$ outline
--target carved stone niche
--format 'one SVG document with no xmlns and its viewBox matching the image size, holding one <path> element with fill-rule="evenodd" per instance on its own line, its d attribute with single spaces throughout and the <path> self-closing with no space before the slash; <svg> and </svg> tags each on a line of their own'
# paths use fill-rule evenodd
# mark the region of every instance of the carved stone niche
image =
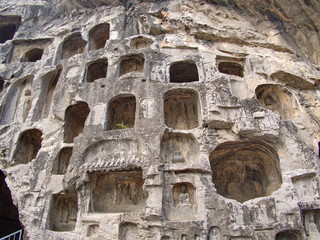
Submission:
<svg viewBox="0 0 320 240">
<path fill-rule="evenodd" d="M 106 23 L 102 23 L 92 28 L 89 33 L 89 50 L 97 50 L 105 47 L 106 41 L 109 39 L 110 35 L 110 24 Z"/>
<path fill-rule="evenodd" d="M 128 73 L 135 72 L 143 72 L 144 70 L 144 64 L 145 60 L 142 54 L 135 54 L 133 55 L 129 55 L 122 58 L 120 65 L 120 76 L 121 76 Z"/>
<path fill-rule="evenodd" d="M 144 180 L 142 177 L 142 173 L 141 168 L 137 170 L 119 171 L 111 172 L 107 172 L 99 171 L 91 173 L 91 176 L 90 176 L 92 184 L 91 195 L 91 212 L 104 213 L 136 212 L 141 212 L 145 204 L 147 196 L 146 192 L 143 189 Z"/>
<path fill-rule="evenodd" d="M 195 82 L 199 81 L 198 69 L 196 63 L 190 60 L 188 61 L 181 61 L 173 63 L 170 67 L 170 82 L 173 83 L 178 83 Z"/>
<path fill-rule="evenodd" d="M 108 60 L 106 59 L 100 59 L 93 62 L 89 63 L 86 71 L 86 75 L 85 82 L 93 82 L 98 79 L 102 78 L 106 78 L 108 66 Z"/>
<path fill-rule="evenodd" d="M 42 133 L 40 130 L 36 129 L 30 129 L 21 133 L 20 138 L 19 136 L 18 142 L 13 158 L 15 162 L 15 163 L 22 164 L 26 164 L 30 162 L 35 158 L 36 158 L 37 154 L 41 147 L 42 138 Z"/>
<path fill-rule="evenodd" d="M 216 226 L 212 226 L 209 230 L 208 232 L 208 236 L 207 239 L 210 240 L 220 240 L 221 238 L 221 232 L 220 228 Z"/>
<path fill-rule="evenodd" d="M 217 65 L 219 72 L 226 74 L 231 75 L 242 77 L 244 76 L 244 69 L 245 59 L 243 58 L 238 58 L 222 56 L 217 56 L 216 59 Z"/>
<path fill-rule="evenodd" d="M 56 194 L 52 196 L 49 214 L 49 222 L 48 224 L 49 230 L 56 231 L 72 231 L 75 229 L 77 218 L 78 207 L 78 203 L 77 194 L 75 193 L 71 193 L 69 194 Z"/>
<path fill-rule="evenodd" d="M 14 118 L 19 122 L 24 122 L 28 116 L 32 103 L 32 89 L 33 75 L 29 75 L 21 79 L 16 82 L 9 88 L 4 107 L 1 109 L 1 119 L 0 124 L 3 125 L 7 124 L 11 124 Z"/>
<path fill-rule="evenodd" d="M 172 90 L 166 93 L 164 97 L 164 109 L 165 123 L 168 127 L 176 129 L 191 129 L 195 128 L 199 126 L 199 101 L 198 95 L 194 90 L 186 89 L 175 89 L 177 90 Z"/>
<path fill-rule="evenodd" d="M 82 38 L 81 33 L 74 33 L 66 38 L 63 42 L 61 48 L 61 57 L 62 59 L 66 59 L 71 57 L 77 54 L 83 53 L 85 49 L 87 42 Z"/>
<path fill-rule="evenodd" d="M 199 150 L 199 146 L 198 143 L 192 134 L 174 133 L 166 133 L 163 137 L 161 143 L 161 157 L 164 163 L 175 164 L 181 163 L 185 167 L 194 163 L 197 163 Z"/>
<path fill-rule="evenodd" d="M 286 230 L 282 231 L 276 234 L 275 240 L 298 240 L 302 239 L 301 236 L 301 235 L 298 231 L 294 230 Z"/>
<path fill-rule="evenodd" d="M 79 134 L 83 132 L 83 127 L 84 129 L 85 122 L 90 111 L 88 104 L 84 102 L 80 102 L 78 103 L 70 106 L 65 110 L 65 114 L 64 121 L 65 119 L 64 132 L 64 142 L 67 143 L 72 143 L 75 137 L 77 137 Z"/>
<path fill-rule="evenodd" d="M 303 215 L 305 231 L 308 237 L 308 239 L 313 240 L 320 239 L 320 209 L 316 209 L 312 210 L 307 210 L 303 211 Z"/>
<path fill-rule="evenodd" d="M 153 41 L 150 39 L 142 36 L 138 36 L 140 37 L 133 38 L 130 43 L 131 47 L 136 49 L 149 48 Z"/>
<path fill-rule="evenodd" d="M 299 109 L 297 100 L 294 97 L 288 90 L 278 85 L 267 84 L 263 84 L 258 86 L 255 91 L 258 100 L 261 106 L 266 108 L 280 115 L 281 120 L 289 120 L 293 118 L 299 114 Z"/>
<path fill-rule="evenodd" d="M 52 172 L 54 174 L 65 174 L 69 164 L 73 149 L 72 147 L 64 147 L 66 148 L 62 148 L 58 155 L 58 159 L 56 159 Z"/>
<path fill-rule="evenodd" d="M 212 179 L 219 194 L 227 198 L 235 199 L 240 202 L 244 202 L 250 199 L 269 195 L 280 187 L 282 182 L 281 173 L 279 163 L 279 158 L 276 149 L 270 145 L 264 142 L 254 141 L 236 141 L 234 142 L 226 142 L 221 144 L 211 153 L 209 158 L 212 171 Z"/>
<path fill-rule="evenodd" d="M 174 207 L 194 206 L 195 205 L 195 201 L 194 196 L 195 188 L 191 183 L 183 182 L 182 183 L 178 183 L 173 186 L 173 203 Z"/>
<path fill-rule="evenodd" d="M 110 101 L 108 108 L 107 123 L 107 130 L 133 128 L 135 123 L 136 101 L 136 97 L 130 94 L 126 95 L 123 95 L 115 97 L 114 99 Z"/>
</svg>

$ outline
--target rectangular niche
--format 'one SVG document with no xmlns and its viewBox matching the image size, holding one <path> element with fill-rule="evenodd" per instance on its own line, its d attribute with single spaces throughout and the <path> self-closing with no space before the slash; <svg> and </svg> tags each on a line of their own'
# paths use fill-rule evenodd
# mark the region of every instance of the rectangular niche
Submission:
<svg viewBox="0 0 320 240">
<path fill-rule="evenodd" d="M 11 52 L 11 57 L 9 57 L 8 62 L 37 62 L 35 61 L 41 60 L 43 55 L 45 56 L 49 53 L 48 52 L 47 50 L 52 41 L 52 39 L 46 38 L 45 39 L 29 40 L 15 40 L 14 43 L 13 48 Z"/>
<path fill-rule="evenodd" d="M 92 191 L 91 206 L 91 212 L 104 213 L 134 212 L 141 212 L 145 204 L 146 198 L 146 194 L 143 190 L 143 185 L 144 181 L 142 177 L 142 170 L 131 170 L 129 171 L 107 172 L 98 171 L 91 174 Z"/>
<path fill-rule="evenodd" d="M 77 195 L 76 193 L 73 193 L 69 194 L 57 194 L 53 195 L 51 202 L 50 210 L 49 215 L 49 230 L 56 231 L 72 231 L 75 229 L 77 218 L 78 206 Z"/>
</svg>

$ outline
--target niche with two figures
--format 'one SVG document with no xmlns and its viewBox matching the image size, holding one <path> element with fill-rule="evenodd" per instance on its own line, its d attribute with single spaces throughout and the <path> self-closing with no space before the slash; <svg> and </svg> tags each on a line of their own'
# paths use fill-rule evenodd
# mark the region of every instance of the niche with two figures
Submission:
<svg viewBox="0 0 320 240">
<path fill-rule="evenodd" d="M 91 212 L 106 213 L 129 212 L 139 212 L 143 209 L 147 197 L 146 193 L 143 188 L 144 181 L 142 177 L 142 171 L 139 169 L 135 170 L 126 171 L 106 172 L 95 172 L 91 174 L 92 190 L 91 208 Z"/>
<path fill-rule="evenodd" d="M 164 99 L 164 110 L 165 124 L 169 127 L 175 129 L 192 129 L 198 127 L 199 123 L 199 110 L 198 95 L 195 91 L 187 89 L 175 89 L 177 90 L 172 90 L 166 93 Z"/>
</svg>

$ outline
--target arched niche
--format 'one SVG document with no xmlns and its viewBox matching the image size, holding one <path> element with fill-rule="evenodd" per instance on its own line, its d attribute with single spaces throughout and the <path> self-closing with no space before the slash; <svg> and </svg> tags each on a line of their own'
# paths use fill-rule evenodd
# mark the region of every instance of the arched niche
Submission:
<svg viewBox="0 0 320 240">
<path fill-rule="evenodd" d="M 21 16 L 0 16 L 0 42 L 1 44 L 7 42 L 5 41 L 10 40 L 14 38 L 15 33 L 18 29 L 21 24 Z"/>
<path fill-rule="evenodd" d="M 33 49 L 32 49 L 25 53 L 25 55 L 21 58 L 21 62 L 35 62 L 39 60 L 41 60 L 44 50 L 40 48 L 35 48 Z"/>
<path fill-rule="evenodd" d="M 88 115 L 90 111 L 88 104 L 84 102 L 79 102 L 79 103 L 72 105 L 67 108 L 65 112 L 65 116 L 64 121 L 65 119 L 64 132 L 64 142 L 67 143 L 73 143 L 74 138 L 78 136 L 79 134 L 83 132 L 84 125 Z"/>
<path fill-rule="evenodd" d="M 52 197 L 50 206 L 49 217 L 49 230 L 56 231 L 72 231 L 75 229 L 77 218 L 78 207 L 78 203 L 77 194 L 75 193 L 70 193 L 66 194 L 54 194 Z"/>
<path fill-rule="evenodd" d="M 133 212 L 141 212 L 145 204 L 147 196 L 146 192 L 143 189 L 144 180 L 142 177 L 142 170 L 140 169 L 123 170 L 119 169 L 118 171 L 108 172 L 99 171 L 91 173 L 92 192 L 91 205 L 91 212 L 106 213 Z"/>
<path fill-rule="evenodd" d="M 170 75 L 170 82 L 175 83 L 179 83 L 194 82 L 199 81 L 198 70 L 197 66 L 195 63 L 195 62 L 188 60 L 190 61 L 181 61 L 171 64 L 169 73 Z"/>
<path fill-rule="evenodd" d="M 117 97 L 110 101 L 108 108 L 107 119 L 107 130 L 133 128 L 135 123 L 136 100 L 136 99 L 134 95 L 123 95 Z"/>
<path fill-rule="evenodd" d="M 70 159 L 72 155 L 73 149 L 72 147 L 66 147 L 61 149 L 58 155 L 58 159 L 55 162 L 52 172 L 54 174 L 62 175 L 65 174 L 67 169 L 70 162 Z"/>
<path fill-rule="evenodd" d="M 174 133 L 166 133 L 163 137 L 161 143 L 161 156 L 162 160 L 166 163 L 178 163 L 189 164 L 196 163 L 198 159 L 199 147 L 198 143 L 192 134 Z"/>
<path fill-rule="evenodd" d="M 179 182 L 181 183 L 176 183 L 173 187 L 172 192 L 173 190 L 173 206 L 175 207 L 194 206 L 195 204 L 195 188 L 191 183 L 185 182 Z"/>
<path fill-rule="evenodd" d="M 275 240 L 301 240 L 302 238 L 301 239 L 301 235 L 298 231 L 292 230 L 284 230 L 286 231 L 282 231 L 276 234 Z"/>
<path fill-rule="evenodd" d="M 2 171 L 0 169 L 0 227 L 0 238 L 1 238 L 12 233 L 21 229 L 22 229 L 22 226 L 19 220 L 19 214 L 18 209 L 14 204 L 12 200 L 12 198 L 10 190 L 7 185 L 5 179 L 6 177 Z"/>
<path fill-rule="evenodd" d="M 169 91 L 165 94 L 164 99 L 164 111 L 165 123 L 168 127 L 176 129 L 192 129 L 198 127 L 199 123 L 199 108 L 198 95 L 195 91 L 188 89 L 177 89 Z"/>
<path fill-rule="evenodd" d="M 276 149 L 270 145 L 264 142 L 254 141 L 235 141 L 233 142 L 226 142 L 219 145 L 212 152 L 209 157 L 212 173 L 212 180 L 219 194 L 227 198 L 234 199 L 240 202 L 244 202 L 250 199 L 271 195 L 270 194 L 281 186 L 282 181 L 278 155 Z"/>
<path fill-rule="evenodd" d="M 297 88 L 308 90 L 314 89 L 315 87 L 314 83 L 303 78 L 299 76 L 283 71 L 276 71 L 270 75 L 271 78 L 282 82 L 286 84 L 287 85 Z"/>
<path fill-rule="evenodd" d="M 106 59 L 101 59 L 99 60 L 98 60 L 88 64 L 88 65 L 86 73 L 86 82 L 93 82 L 98 79 L 102 78 L 106 78 L 108 66 L 108 60 Z"/>
<path fill-rule="evenodd" d="M 135 54 L 133 55 L 129 55 L 122 58 L 120 65 L 120 76 L 132 72 L 143 72 L 144 70 L 144 64 L 145 60 L 142 54 Z"/>
<path fill-rule="evenodd" d="M 281 120 L 290 120 L 298 114 L 298 103 L 294 96 L 286 89 L 278 85 L 268 84 L 264 84 L 258 86 L 255 91 L 256 96 L 261 106 L 270 110 L 280 115 Z"/>
<path fill-rule="evenodd" d="M 82 37 L 80 33 L 75 33 L 73 34 L 67 38 L 66 38 L 62 44 L 62 55 L 61 53 L 62 59 L 67 59 L 77 54 L 83 53 L 85 49 L 87 43 Z"/>
<path fill-rule="evenodd" d="M 97 50 L 105 47 L 106 41 L 109 39 L 110 35 L 110 24 L 106 23 L 102 23 L 92 28 L 89 33 L 89 50 Z"/>
<path fill-rule="evenodd" d="M 41 147 L 42 141 L 42 133 L 40 130 L 36 129 L 30 129 L 21 133 L 19 137 L 13 159 L 14 159 L 16 163 L 21 164 L 26 164 L 30 162 L 35 158 L 36 158 L 37 154 Z"/>
<path fill-rule="evenodd" d="M 141 36 L 134 38 L 131 40 L 131 47 L 137 49 L 149 48 L 153 41 L 151 39 Z"/>
</svg>

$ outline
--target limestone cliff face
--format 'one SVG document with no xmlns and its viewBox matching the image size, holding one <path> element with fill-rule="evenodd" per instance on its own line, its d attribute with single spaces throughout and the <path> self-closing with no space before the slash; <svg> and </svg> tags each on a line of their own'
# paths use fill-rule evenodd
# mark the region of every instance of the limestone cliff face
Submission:
<svg viewBox="0 0 320 240">
<path fill-rule="evenodd" d="M 320 239 L 319 154 L 320 125 L 319 96 L 320 73 L 319 64 L 319 2 L 310 0 L 256 1 L 225 0 L 160 1 L 58 0 L 0 1 L 0 236 L 4 236 L 20 228 L 24 229 L 26 239 L 177 239 L 181 240 L 218 239 Z"/>
</svg>

